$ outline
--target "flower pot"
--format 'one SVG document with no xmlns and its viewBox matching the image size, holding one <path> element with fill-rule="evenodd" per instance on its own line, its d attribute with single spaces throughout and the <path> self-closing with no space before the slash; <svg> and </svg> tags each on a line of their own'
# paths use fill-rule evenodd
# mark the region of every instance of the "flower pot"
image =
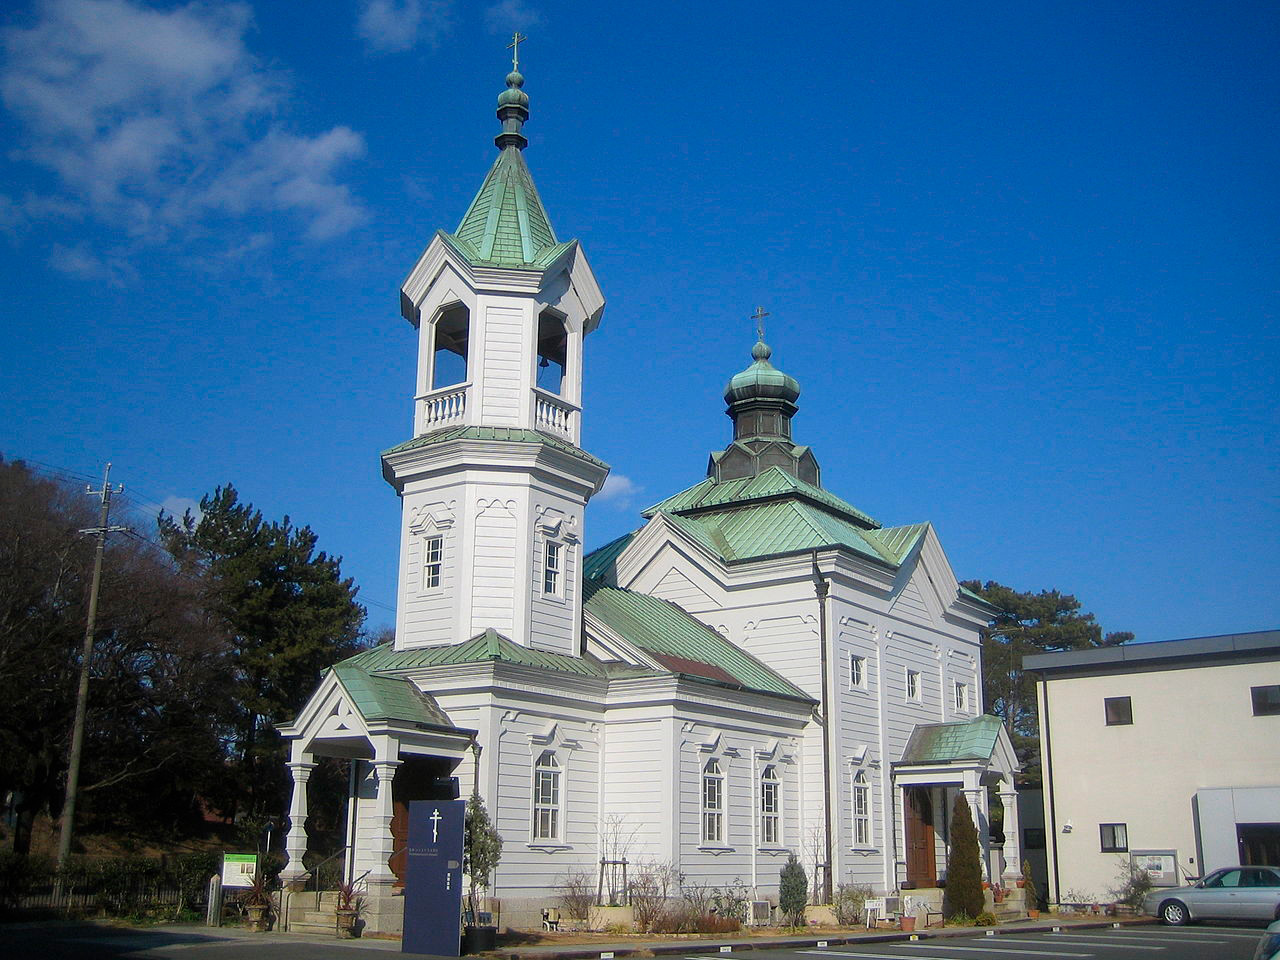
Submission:
<svg viewBox="0 0 1280 960">
<path fill-rule="evenodd" d="M 496 942 L 497 926 L 466 926 L 463 931 L 462 944 L 462 953 L 466 955 L 479 953 L 496 949 Z"/>
<path fill-rule="evenodd" d="M 1027 913 L 1028 919 L 1033 920 L 1039 919 L 1040 913 L 1039 909 L 1033 908 L 1028 908 Z"/>
<path fill-rule="evenodd" d="M 904 932 L 912 932 L 915 930 L 916 918 L 914 915 L 903 915 L 900 919 L 900 929 Z"/>
<path fill-rule="evenodd" d="M 355 909 L 338 909 L 336 912 L 336 927 L 339 936 L 346 938 L 352 938 L 356 936 L 355 929 L 358 918 L 359 911 Z"/>
<path fill-rule="evenodd" d="M 247 917 L 246 925 L 247 929 L 253 932 L 263 932 L 267 930 L 269 925 L 269 919 L 268 915 L 269 907 L 264 904 L 260 905 L 249 905 L 246 907 Z"/>
</svg>

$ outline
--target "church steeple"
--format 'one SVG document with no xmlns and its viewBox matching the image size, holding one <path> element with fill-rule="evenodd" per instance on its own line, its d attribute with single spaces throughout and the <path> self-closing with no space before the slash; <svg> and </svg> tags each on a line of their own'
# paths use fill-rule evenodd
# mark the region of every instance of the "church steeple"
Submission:
<svg viewBox="0 0 1280 960">
<path fill-rule="evenodd" d="M 820 486 L 820 473 L 816 459 L 809 448 L 792 442 L 791 421 L 798 409 L 796 402 L 801 392 L 798 381 L 771 365 L 772 350 L 763 340 L 763 330 L 752 350 L 753 363 L 730 379 L 724 393 L 728 415 L 734 423 L 734 441 L 725 450 L 712 453 L 708 467 L 708 476 L 720 481 L 756 476 L 775 465 L 806 482 Z"/>
</svg>

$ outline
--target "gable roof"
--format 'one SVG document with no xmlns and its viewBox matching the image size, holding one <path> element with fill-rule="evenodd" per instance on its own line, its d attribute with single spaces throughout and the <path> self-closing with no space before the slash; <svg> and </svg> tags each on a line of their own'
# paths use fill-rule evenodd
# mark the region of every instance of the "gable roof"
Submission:
<svg viewBox="0 0 1280 960">
<path fill-rule="evenodd" d="M 332 670 L 353 704 L 366 722 L 380 720 L 404 723 L 421 726 L 455 728 L 453 724 L 435 700 L 404 679 L 373 674 L 352 658 L 334 665 Z"/>
<path fill-rule="evenodd" d="M 365 651 L 342 663 L 357 665 L 368 672 L 389 673 L 409 671 L 417 668 L 488 661 L 501 661 L 585 676 L 605 677 L 609 671 L 595 658 L 582 658 L 522 647 L 491 628 L 459 644 L 395 650 L 392 644 L 383 644 Z"/>
<path fill-rule="evenodd" d="M 1002 728 L 1002 721 L 997 717 L 985 714 L 966 721 L 916 725 L 907 743 L 900 763 L 906 765 L 970 760 L 989 761 L 994 754 Z"/>
<path fill-rule="evenodd" d="M 840 498 L 817 486 L 808 483 L 774 466 L 755 476 L 719 482 L 709 478 L 642 511 L 643 516 L 650 517 L 658 513 L 684 513 L 717 506 L 738 505 L 771 498 L 790 496 L 808 500 L 837 514 L 847 521 L 868 529 L 878 528 L 880 524 Z"/>
<path fill-rule="evenodd" d="M 598 580 L 585 580 L 584 585 L 584 609 L 618 634 L 675 673 L 698 680 L 714 682 L 811 702 L 812 698 L 779 674 L 669 601 L 604 584 Z"/>
</svg>

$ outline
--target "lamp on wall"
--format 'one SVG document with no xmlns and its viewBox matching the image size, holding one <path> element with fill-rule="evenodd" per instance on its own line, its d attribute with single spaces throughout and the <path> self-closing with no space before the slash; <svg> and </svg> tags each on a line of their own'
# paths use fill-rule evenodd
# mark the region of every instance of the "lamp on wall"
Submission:
<svg viewBox="0 0 1280 960">
<path fill-rule="evenodd" d="M 1063 823 L 1062 832 L 1067 835 L 1073 831 L 1073 826 L 1072 821 L 1068 820 Z"/>
</svg>

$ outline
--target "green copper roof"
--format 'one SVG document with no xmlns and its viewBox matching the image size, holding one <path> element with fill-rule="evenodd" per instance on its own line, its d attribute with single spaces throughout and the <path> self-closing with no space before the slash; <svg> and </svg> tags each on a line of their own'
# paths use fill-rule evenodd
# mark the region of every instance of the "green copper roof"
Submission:
<svg viewBox="0 0 1280 960">
<path fill-rule="evenodd" d="M 384 451 L 383 456 L 394 454 L 456 439 L 501 441 L 506 442 L 538 443 L 560 450 L 589 463 L 608 469 L 608 464 L 592 456 L 574 445 L 545 433 L 521 428 L 478 426 L 449 427 L 417 437 Z"/>
<path fill-rule="evenodd" d="M 794 477 L 777 467 L 772 467 L 758 475 L 720 482 L 709 478 L 643 511 L 642 516 L 650 517 L 659 512 L 668 513 L 689 512 L 716 506 L 740 505 L 752 501 L 792 495 L 809 500 L 842 516 L 850 522 L 864 528 L 873 529 L 880 526 L 875 520 L 846 502 L 821 488 Z"/>
<path fill-rule="evenodd" d="M 800 387 L 795 379 L 772 366 L 770 362 L 771 348 L 761 339 L 753 346 L 752 355 L 754 362 L 747 368 L 731 378 L 724 392 L 726 402 L 731 403 L 760 398 L 779 399 L 794 403 L 800 395 Z"/>
<path fill-rule="evenodd" d="M 912 733 L 900 762 L 904 764 L 919 764 L 966 760 L 990 760 L 997 744 L 1001 725 L 1000 718 L 988 715 L 982 715 L 971 720 L 960 722 L 916 725 Z"/>
<path fill-rule="evenodd" d="M 536 650 L 520 646 L 491 628 L 460 644 L 396 650 L 391 644 L 378 645 L 338 665 L 356 664 L 368 672 L 399 672 L 418 668 L 496 660 L 587 676 L 604 677 L 607 673 L 599 661 Z"/>
<path fill-rule="evenodd" d="M 624 638 L 657 659 L 673 672 L 698 680 L 714 682 L 808 701 L 812 698 L 774 671 L 668 601 L 588 580 L 584 584 L 584 608 Z"/>
<path fill-rule="evenodd" d="M 614 572 L 614 564 L 619 556 L 635 537 L 636 532 L 631 532 L 610 542 L 586 555 L 583 561 L 583 576 L 588 579 L 599 579 L 611 583 L 617 582 Z"/>
<path fill-rule="evenodd" d="M 385 720 L 435 727 L 450 727 L 454 726 L 435 701 L 407 680 L 372 674 L 359 662 L 359 656 L 335 665 L 333 670 L 355 706 L 366 721 Z"/>
</svg>

